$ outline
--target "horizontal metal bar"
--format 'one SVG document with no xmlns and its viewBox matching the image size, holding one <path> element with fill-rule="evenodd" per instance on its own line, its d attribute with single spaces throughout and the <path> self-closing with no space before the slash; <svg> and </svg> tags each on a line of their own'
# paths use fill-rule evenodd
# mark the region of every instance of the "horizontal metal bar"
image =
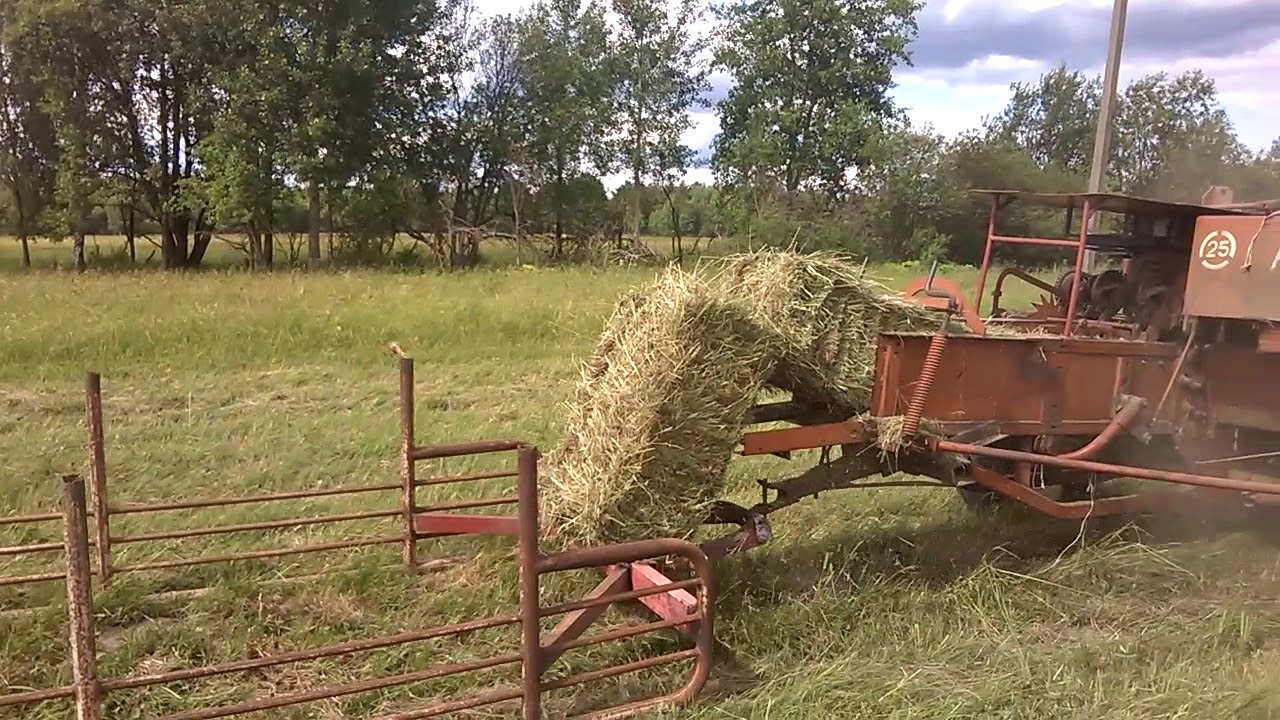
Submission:
<svg viewBox="0 0 1280 720">
<path fill-rule="evenodd" d="M 638 625 L 626 626 L 565 642 L 544 646 L 544 649 L 555 649 L 559 655 L 571 650 L 589 647 L 648 634 L 668 629 L 672 629 L 702 620 L 703 616 L 700 612 L 679 620 L 664 620 Z"/>
<path fill-rule="evenodd" d="M 433 505 L 416 508 L 416 512 L 439 512 L 490 507 L 513 505 L 519 503 L 516 497 L 506 498 L 483 499 Z"/>
<path fill-rule="evenodd" d="M 546 683 L 542 686 L 544 691 L 563 689 L 599 680 L 606 679 L 633 672 L 662 666 L 689 659 L 696 659 L 699 655 L 699 650 L 695 649 L 683 651 L 632 662 L 625 664 L 583 673 Z"/>
<path fill-rule="evenodd" d="M 636 562 L 679 554 L 692 562 L 703 562 L 705 558 L 700 549 L 686 541 L 670 538 L 660 538 L 570 550 L 540 557 L 537 561 L 538 573 L 544 574 Z"/>
<path fill-rule="evenodd" d="M 55 551 L 64 549 L 64 545 L 61 541 L 51 543 L 43 543 L 20 546 L 12 546 L 0 547 L 0 557 L 8 557 L 47 552 Z"/>
<path fill-rule="evenodd" d="M 631 601 L 680 589 L 689 590 L 701 586 L 701 579 L 694 578 L 642 589 L 607 595 L 595 598 L 589 598 L 544 608 L 540 610 L 540 617 L 545 618 L 594 607 Z"/>
<path fill-rule="evenodd" d="M 63 686 L 63 687 L 12 694 L 0 695 L 0 707 L 8 707 L 35 704 L 61 699 L 71 698 L 75 696 L 75 686 Z"/>
<path fill-rule="evenodd" d="M 100 686 L 107 691 L 126 690 L 179 681 L 211 677 L 363 652 L 515 624 L 519 622 L 519 615 L 495 616 L 495 617 L 458 624 L 309 649 L 197 668 L 190 668 L 164 673 L 101 681 Z"/>
<path fill-rule="evenodd" d="M 503 471 L 499 472 L 480 473 L 454 476 L 440 476 L 427 478 L 414 483 L 419 487 L 446 485 L 495 479 L 514 478 L 518 475 L 515 471 Z"/>
<path fill-rule="evenodd" d="M 1048 246 L 1071 248 L 1078 248 L 1080 244 L 1080 240 L 1073 240 L 1029 237 L 1019 237 L 994 235 L 990 238 L 993 242 L 1003 244 L 1014 244 Z"/>
<path fill-rule="evenodd" d="M 113 536 L 110 541 L 114 544 L 121 544 L 197 537 L 253 531 L 296 528 L 361 520 L 397 517 L 402 515 L 401 510 L 390 510 L 347 514 L 261 522 L 180 530 L 132 536 Z"/>
<path fill-rule="evenodd" d="M 374 720 L 421 720 L 492 705 L 522 698 L 524 692 L 519 688 L 508 687 L 496 689 L 477 695 L 413 710 L 405 711 L 389 715 L 380 716 Z"/>
<path fill-rule="evenodd" d="M 401 484 L 397 483 L 379 485 L 290 492 L 223 498 L 213 498 L 185 501 L 123 505 L 110 509 L 110 514 L 117 515 L 239 505 L 289 500 L 328 497 L 361 494 L 401 489 Z"/>
<path fill-rule="evenodd" d="M 494 440 L 467 443 L 427 446 L 415 446 L 410 450 L 409 455 L 412 460 L 424 460 L 439 459 L 472 455 L 477 455 L 516 450 L 524 447 L 525 443 L 513 440 Z"/>
<path fill-rule="evenodd" d="M 0 578 L 0 587 L 14 586 L 28 584 L 60 580 L 65 580 L 65 573 L 46 573 L 41 574 Z"/>
<path fill-rule="evenodd" d="M 443 513 L 423 513 L 419 512 L 412 515 L 415 538 L 421 540 L 462 535 L 480 535 L 513 537 L 518 535 L 519 527 L 518 515 L 486 515 Z"/>
<path fill-rule="evenodd" d="M 934 443 L 935 448 L 940 451 L 1052 466 L 1123 477 L 1188 485 L 1221 490 L 1274 495 L 1280 495 L 1280 483 L 1250 481 L 1104 463 L 1086 460 L 1072 459 L 1026 452 L 970 445 L 941 440 Z"/>
<path fill-rule="evenodd" d="M 0 526 L 4 526 L 20 524 L 28 524 L 58 520 L 62 518 L 61 513 L 41 513 L 43 514 L 22 515 L 14 516 L 0 517 Z"/>
<path fill-rule="evenodd" d="M 500 688 L 471 697 L 388 715 L 379 716 L 376 720 L 421 720 L 522 698 L 522 691 L 517 688 Z M 669 622 L 665 621 L 638 626 L 633 626 L 575 641 L 559 647 L 562 651 L 640 635 L 674 626 Z"/>
<path fill-rule="evenodd" d="M 249 713 L 374 691 L 405 684 L 428 681 L 472 671 L 487 669 L 519 663 L 521 659 L 520 655 L 506 655 L 484 660 L 440 666 L 436 668 L 393 676 L 359 681 L 302 692 L 280 695 L 213 708 L 186 711 L 164 716 L 155 720 L 211 720 Z"/>
<path fill-rule="evenodd" d="M 181 560 L 114 566 L 113 571 L 117 573 L 150 571 L 245 560 L 263 559 L 380 545 L 397 544 L 403 542 L 403 536 L 388 537 L 337 542 L 291 548 L 240 553 Z"/>
</svg>

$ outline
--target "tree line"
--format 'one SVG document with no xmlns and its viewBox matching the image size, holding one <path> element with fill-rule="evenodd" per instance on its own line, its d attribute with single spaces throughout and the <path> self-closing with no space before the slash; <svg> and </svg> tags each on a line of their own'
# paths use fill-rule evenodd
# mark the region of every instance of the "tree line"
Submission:
<svg viewBox="0 0 1280 720">
<path fill-rule="evenodd" d="M 253 268 L 272 268 L 282 235 L 305 239 L 297 254 L 313 267 L 322 263 L 322 236 L 329 235 L 329 259 L 384 260 L 396 237 L 409 237 L 436 262 L 454 268 L 477 264 L 481 240 L 500 238 L 525 244 L 551 261 L 571 261 L 599 246 L 654 233 L 682 239 L 727 236 L 752 242 L 842 248 L 880 259 L 935 257 L 972 263 L 981 251 L 985 208 L 964 193 L 973 186 L 1079 191 L 1087 176 L 1100 95 L 1099 80 L 1061 66 L 1031 84 L 1014 84 L 1004 112 L 954 139 L 911 124 L 891 96 L 893 71 L 908 64 L 920 3 L 908 0 L 541 0 L 518 12 L 482 17 L 468 0 L 126 0 L 75 2 L 0 0 L 0 220 L 29 260 L 29 243 L 38 238 L 68 241 L 74 266 L 85 267 L 84 236 L 104 232 L 124 234 L 131 259 L 148 242 L 165 268 L 197 267 L 215 241 L 235 243 Z M 1139 78 L 1122 91 L 1108 172 L 1111 189 L 1173 199 L 1195 199 L 1208 184 L 1230 184 L 1241 197 L 1280 196 L 1280 142 L 1255 150 L 1241 144 L 1208 76 L 1195 72 Z M 698 109 L 715 109 L 721 129 L 710 148 L 691 148 L 681 141 Z M 709 166 L 717 180 L 713 186 L 685 182 L 692 165 Z M 628 180 L 611 195 L 601 179 L 618 173 Z M 731 80 L 713 103 L 711 78 Z M 1012 221 L 1033 226 L 1040 218 L 1024 213 Z"/>
</svg>

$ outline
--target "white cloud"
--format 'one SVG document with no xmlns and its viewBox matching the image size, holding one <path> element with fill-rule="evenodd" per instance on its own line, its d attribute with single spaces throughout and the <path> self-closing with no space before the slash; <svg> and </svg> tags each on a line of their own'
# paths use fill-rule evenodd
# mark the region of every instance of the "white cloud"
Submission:
<svg viewBox="0 0 1280 720">
<path fill-rule="evenodd" d="M 894 75 L 898 86 L 891 92 L 916 123 L 930 126 L 949 137 L 980 125 L 983 119 L 1000 111 L 1006 102 L 1010 83 L 1034 80 L 1053 64 L 1010 54 L 993 53 L 956 68 L 901 69 Z M 1280 107 L 1280 87 L 1272 79 L 1280 77 L 1280 40 L 1263 47 L 1219 57 L 1188 56 L 1159 62 L 1129 54 L 1128 61 L 1122 56 L 1120 84 L 1140 76 L 1161 71 L 1172 73 L 1201 68 L 1218 83 L 1220 99 L 1234 121 L 1242 140 L 1251 147 L 1262 147 L 1280 135 L 1280 126 L 1274 120 L 1274 108 Z M 971 14 L 982 17 L 1015 17 L 1057 8 L 1070 8 L 1062 17 L 1075 37 L 1084 30 L 1073 25 L 1072 18 L 1082 9 L 1109 10 L 1114 0 L 927 0 L 926 12 L 939 11 L 948 25 Z M 1175 21 L 1178 9 L 1242 6 L 1251 0 L 1130 0 L 1130 18 L 1136 8 L 1160 11 Z M 712 111 L 694 112 L 693 125 L 684 135 L 685 142 L 695 148 L 705 148 L 719 130 L 719 122 Z M 475 0 L 477 8 L 487 13 L 510 12 L 528 6 L 532 0 Z M 1106 58 L 1100 54 L 1093 66 L 1078 69 L 1100 75 Z M 710 181 L 709 170 L 695 170 L 700 181 Z M 606 184 L 615 188 L 621 181 L 611 177 Z M 1131 22 L 1126 34 L 1133 37 L 1135 30 Z M 1105 37 L 1093 39 L 1105 45 Z M 1088 38 L 1098 32 L 1090 28 Z"/>
</svg>

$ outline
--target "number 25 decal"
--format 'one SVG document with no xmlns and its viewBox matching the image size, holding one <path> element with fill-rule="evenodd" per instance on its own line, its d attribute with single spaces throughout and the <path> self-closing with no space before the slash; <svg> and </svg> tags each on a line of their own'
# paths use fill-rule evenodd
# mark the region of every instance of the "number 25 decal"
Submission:
<svg viewBox="0 0 1280 720">
<path fill-rule="evenodd" d="M 1198 255 L 1203 266 L 1210 270 L 1219 270 L 1225 268 L 1233 258 L 1237 249 L 1237 240 L 1229 231 L 1213 231 L 1199 245 Z"/>
</svg>

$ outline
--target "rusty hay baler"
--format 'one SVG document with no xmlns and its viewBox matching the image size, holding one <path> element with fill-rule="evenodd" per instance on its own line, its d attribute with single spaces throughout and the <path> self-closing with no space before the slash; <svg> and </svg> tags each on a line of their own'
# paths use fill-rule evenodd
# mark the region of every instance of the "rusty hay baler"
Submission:
<svg viewBox="0 0 1280 720">
<path fill-rule="evenodd" d="M 1164 483 L 1252 504 L 1280 499 L 1280 326 L 1280 201 L 1232 205 L 1227 188 L 1211 188 L 1200 204 L 1164 202 L 1115 194 L 1050 194 L 1015 191 L 974 191 L 992 201 L 987 240 L 973 301 L 935 271 L 908 286 L 902 294 L 965 323 L 970 333 L 881 333 L 878 342 L 870 418 L 829 418 L 795 400 L 756 407 L 754 421 L 790 423 L 780 429 L 755 429 L 743 438 L 742 454 L 788 456 L 799 450 L 822 449 L 821 463 L 781 482 L 761 482 L 766 497 L 752 509 L 722 502 L 709 522 L 740 525 L 740 530 L 705 547 L 712 556 L 756 546 L 770 537 L 769 514 L 825 490 L 921 483 L 954 487 L 966 502 L 1015 501 L 1054 518 L 1071 519 L 1143 512 L 1182 493 L 1106 493 L 1105 484 L 1118 478 Z M 1051 283 L 1019 267 L 1002 268 L 991 283 L 993 250 L 1004 243 L 1059 248 L 1070 254 L 1071 268 Z M 1063 237 L 1029 237 L 1001 234 L 1000 213 L 1016 203 L 1066 215 Z M 868 429 L 877 419 L 901 417 L 906 444 L 902 452 L 887 457 L 875 449 Z M 1044 293 L 1030 312 L 1014 313 L 1000 306 L 1007 281 L 1029 282 Z M 1085 269 L 1087 250 L 1105 261 L 1100 272 Z M 922 480 L 868 480 L 902 473 Z M 997 326 L 1021 329 L 1019 333 L 990 333 Z M 984 315 L 984 291 L 991 286 L 990 302 Z M 934 433 L 919 432 L 926 419 Z"/>
</svg>

